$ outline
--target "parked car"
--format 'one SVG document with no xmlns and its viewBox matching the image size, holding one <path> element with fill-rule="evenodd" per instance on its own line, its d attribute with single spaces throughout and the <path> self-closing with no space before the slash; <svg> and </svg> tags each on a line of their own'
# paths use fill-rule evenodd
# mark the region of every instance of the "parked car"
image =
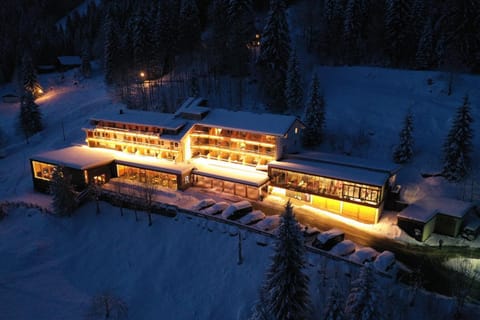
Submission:
<svg viewBox="0 0 480 320">
<path fill-rule="evenodd" d="M 260 210 L 253 210 L 252 212 L 248 213 L 237 221 L 243 224 L 248 225 L 254 224 L 265 218 L 265 214 Z"/>
<path fill-rule="evenodd" d="M 256 228 L 263 231 L 269 231 L 273 230 L 279 226 L 280 224 L 280 217 L 279 215 L 275 215 L 273 216 L 269 216 L 253 225 Z"/>
<path fill-rule="evenodd" d="M 376 250 L 370 247 L 364 247 L 357 250 L 349 256 L 349 259 L 354 262 L 361 264 L 364 264 L 369 262 L 373 262 L 375 259 L 379 254 Z"/>
<path fill-rule="evenodd" d="M 470 241 L 471 241 L 475 240 L 480 233 L 480 220 L 476 218 L 476 220 L 471 221 L 465 225 L 461 233 L 461 236 L 466 239 Z"/>
<path fill-rule="evenodd" d="M 335 255 L 344 257 L 349 255 L 355 252 L 356 248 L 356 244 L 353 241 L 349 240 L 344 240 L 333 246 L 333 247 L 329 252 Z"/>
<path fill-rule="evenodd" d="M 386 250 L 379 254 L 375 259 L 373 264 L 374 264 L 375 269 L 376 269 L 382 272 L 389 273 L 395 273 L 396 269 L 396 259 L 394 254 L 390 251 Z"/>
<path fill-rule="evenodd" d="M 232 204 L 227 207 L 222 213 L 222 218 L 233 220 L 234 220 L 238 219 L 242 217 L 253 210 L 251 203 L 248 201 L 244 200 Z"/>
<path fill-rule="evenodd" d="M 215 200 L 208 198 L 207 199 L 203 199 L 200 201 L 195 205 L 192 208 L 193 211 L 199 211 L 206 208 L 211 206 L 215 204 L 216 202 Z"/>
<path fill-rule="evenodd" d="M 219 202 L 209 207 L 200 210 L 201 213 L 211 215 L 215 215 L 220 213 L 224 210 L 229 206 L 229 203 L 225 202 Z"/>
<path fill-rule="evenodd" d="M 344 240 L 344 236 L 345 236 L 344 232 L 338 229 L 334 228 L 321 233 L 317 235 L 315 241 L 314 239 L 313 246 L 314 246 L 320 249 L 326 250 L 330 250 L 333 246 L 340 242 Z"/>
</svg>

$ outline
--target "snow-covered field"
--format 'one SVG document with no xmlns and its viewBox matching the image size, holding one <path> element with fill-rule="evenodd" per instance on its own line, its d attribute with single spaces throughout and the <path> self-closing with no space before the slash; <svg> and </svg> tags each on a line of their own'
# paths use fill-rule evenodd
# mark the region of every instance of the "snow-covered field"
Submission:
<svg viewBox="0 0 480 320">
<path fill-rule="evenodd" d="M 13 209 L 0 224 L 0 319 L 82 319 L 88 310 L 90 298 L 106 290 L 120 297 L 128 304 L 130 319 L 246 319 L 255 300 L 272 251 L 272 246 L 263 247 L 256 244 L 256 235 L 243 231 L 243 264 L 237 265 L 238 238 L 230 235 L 228 226 L 179 215 L 177 219 L 154 216 L 154 225 L 148 228 L 145 216 L 137 224 L 131 211 L 121 218 L 118 209 L 102 203 L 102 213 L 96 217 L 93 204 L 84 205 L 72 219 L 57 219 L 33 209 Z M 466 75 L 454 75 L 453 95 L 447 96 L 448 75 L 440 72 L 419 72 L 360 67 L 344 68 L 320 67 L 318 71 L 327 103 L 327 139 L 320 150 L 329 151 L 382 160 L 390 159 L 407 108 L 411 107 L 414 115 L 415 156 L 412 162 L 404 167 L 398 176 L 398 181 L 403 187 L 403 196 L 410 201 L 427 194 L 450 196 L 456 198 L 462 194 L 463 185 L 448 184 L 441 178 L 421 179 L 421 172 L 438 172 L 441 168 L 441 146 L 450 126 L 450 122 L 464 95 L 469 93 L 476 129 L 480 120 L 480 77 Z M 84 133 L 81 129 L 96 112 L 122 107 L 103 82 L 101 73 L 74 84 L 73 72 L 68 72 L 62 82 L 59 74 L 41 75 L 40 80 L 47 93 L 37 101 L 44 115 L 45 130 L 30 139 L 28 145 L 15 128 L 20 105 L 0 103 L 0 126 L 8 135 L 7 156 L 0 160 L 0 200 L 21 200 L 49 206 L 50 197 L 33 191 L 28 158 L 33 154 L 74 144 L 84 144 Z M 408 306 L 408 292 L 401 287 L 383 283 L 383 288 L 394 288 L 392 293 L 382 291 L 382 298 L 395 300 L 390 306 L 404 307 L 404 314 L 387 308 L 384 312 L 408 319 L 450 318 L 452 301 L 429 293 L 419 295 L 413 308 Z M 358 269 L 355 265 L 310 255 L 311 293 L 315 311 L 321 310 L 324 296 L 336 272 L 338 281 L 346 289 L 350 278 L 356 276 Z M 480 129 L 476 132 L 474 160 L 480 158 Z M 12 87 L 0 87 L 0 95 L 12 92 Z M 197 195 L 192 193 L 184 204 L 193 204 Z M 387 223 L 383 223 L 379 232 L 389 232 Z M 326 282 L 319 271 L 324 269 L 328 269 Z M 475 171 L 480 172 L 477 161 Z"/>
</svg>

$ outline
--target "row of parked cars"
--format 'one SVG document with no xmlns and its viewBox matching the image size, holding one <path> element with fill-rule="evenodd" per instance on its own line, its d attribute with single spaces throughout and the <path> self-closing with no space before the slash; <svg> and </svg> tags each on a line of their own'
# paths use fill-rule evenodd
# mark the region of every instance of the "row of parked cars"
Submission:
<svg viewBox="0 0 480 320">
<path fill-rule="evenodd" d="M 355 243 L 350 240 L 346 240 L 344 232 L 336 228 L 321 232 L 317 228 L 305 226 L 301 226 L 307 243 L 316 248 L 327 251 L 337 256 L 345 257 L 354 262 L 361 264 L 372 263 L 377 270 L 388 273 L 396 273 L 396 262 L 395 255 L 389 251 L 378 252 L 374 249 L 369 247 L 358 247 Z M 229 204 L 226 202 L 217 202 L 212 199 L 203 199 L 191 209 L 200 213 L 210 215 L 218 215 L 225 219 L 238 221 L 239 223 L 252 226 L 258 230 L 267 231 L 274 231 L 280 224 L 280 218 L 278 215 L 272 216 L 266 216 L 261 210 L 254 210 L 250 202 L 245 200 Z"/>
<path fill-rule="evenodd" d="M 361 264 L 372 263 L 377 270 L 388 273 L 395 274 L 397 266 L 394 253 L 387 250 L 380 253 L 371 247 L 358 247 L 353 241 L 346 239 L 343 231 L 335 228 L 322 232 L 315 228 L 305 227 L 304 229 L 304 233 L 307 243 L 310 243 L 313 247 L 327 251 L 334 255 L 348 258 L 351 261 Z"/>
<path fill-rule="evenodd" d="M 267 216 L 260 210 L 254 210 L 250 202 L 245 200 L 229 204 L 226 202 L 216 202 L 212 199 L 203 199 L 191 209 L 203 214 L 212 215 L 218 215 L 225 219 L 238 221 L 240 223 L 246 225 L 250 225 L 262 231 L 272 231 L 280 225 L 280 216 Z"/>
</svg>

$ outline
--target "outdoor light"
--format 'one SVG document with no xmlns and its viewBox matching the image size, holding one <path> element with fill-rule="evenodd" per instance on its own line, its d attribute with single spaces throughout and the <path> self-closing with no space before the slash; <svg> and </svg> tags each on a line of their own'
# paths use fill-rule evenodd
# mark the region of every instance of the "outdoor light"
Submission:
<svg viewBox="0 0 480 320">
<path fill-rule="evenodd" d="M 140 72 L 140 75 L 143 79 L 145 77 L 145 73 L 144 72 Z"/>
</svg>

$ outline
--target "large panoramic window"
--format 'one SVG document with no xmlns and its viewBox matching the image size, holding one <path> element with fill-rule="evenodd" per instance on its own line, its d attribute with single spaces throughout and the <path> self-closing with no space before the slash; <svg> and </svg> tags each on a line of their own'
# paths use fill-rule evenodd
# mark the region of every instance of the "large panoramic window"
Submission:
<svg viewBox="0 0 480 320">
<path fill-rule="evenodd" d="M 51 180 L 54 169 L 56 166 L 50 164 L 34 161 L 33 162 L 32 161 L 33 165 L 34 174 L 35 178 L 37 178 L 45 180 Z"/>
<path fill-rule="evenodd" d="M 289 190 L 313 194 L 341 199 L 346 199 L 354 201 L 376 205 L 380 202 L 381 188 L 379 187 L 365 185 L 347 182 L 341 180 L 295 172 L 282 169 L 270 168 L 270 174 L 272 179 L 271 182 L 272 186 L 280 187 Z"/>
<path fill-rule="evenodd" d="M 177 190 L 177 176 L 174 174 L 172 174 L 139 168 L 123 165 L 117 164 L 117 173 L 119 178 L 122 178 L 133 182 L 146 183 L 161 187 Z"/>
</svg>

